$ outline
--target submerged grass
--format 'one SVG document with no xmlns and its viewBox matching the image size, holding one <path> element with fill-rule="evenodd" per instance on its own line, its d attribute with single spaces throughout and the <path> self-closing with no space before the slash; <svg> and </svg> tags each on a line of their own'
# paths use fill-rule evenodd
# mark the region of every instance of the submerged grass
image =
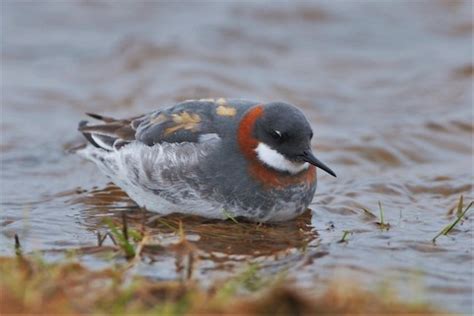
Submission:
<svg viewBox="0 0 474 316">
<path fill-rule="evenodd" d="M 121 227 L 116 223 L 109 218 L 105 219 L 105 223 L 109 228 L 110 232 L 105 233 L 103 236 L 98 231 L 97 236 L 98 242 L 98 246 L 102 246 L 103 242 L 108 236 L 112 241 L 124 254 L 127 259 L 133 259 L 137 254 L 137 249 L 140 245 L 145 236 L 145 233 L 132 228 L 133 229 L 129 228 L 126 215 L 122 213 L 122 225 Z"/>
<path fill-rule="evenodd" d="M 339 243 L 343 243 L 348 242 L 348 238 L 351 233 L 350 231 L 346 230 L 345 231 L 344 229 L 343 234 L 341 238 L 338 242 Z"/>
<path fill-rule="evenodd" d="M 362 208 L 362 209 L 367 216 L 371 218 L 377 218 L 377 216 L 375 215 L 370 211 L 366 208 Z"/>
<path fill-rule="evenodd" d="M 278 282 L 262 277 L 258 265 L 251 265 L 244 271 L 225 281 L 216 281 L 207 289 L 201 289 L 194 281 L 158 281 L 136 276 L 129 283 L 121 268 L 110 268 L 99 271 L 91 271 L 76 262 L 67 261 L 53 264 L 45 263 L 41 258 L 29 257 L 0 258 L 0 294 L 2 298 L 0 302 L 1 313 L 25 313 L 66 314 L 91 313 L 99 315 L 132 313 L 144 315 L 159 314 L 173 315 L 194 314 L 232 314 L 253 315 L 268 314 L 289 315 L 349 313 L 397 314 L 402 313 L 435 313 L 433 309 L 423 304 L 404 303 L 394 296 L 387 294 L 382 295 L 362 289 L 350 282 L 341 281 L 330 285 L 318 295 L 309 290 L 292 287 L 288 279 Z"/>
<path fill-rule="evenodd" d="M 223 213 L 226 218 L 226 219 L 230 219 L 232 221 L 236 224 L 240 224 L 239 223 L 235 217 L 229 212 L 225 210 L 223 210 Z"/>
<path fill-rule="evenodd" d="M 380 222 L 378 222 L 379 225 L 382 230 L 389 230 L 390 228 L 390 223 L 385 223 L 384 218 L 384 213 L 382 205 L 380 201 L 378 201 L 379 210 L 380 214 Z"/>
<path fill-rule="evenodd" d="M 438 238 L 443 235 L 445 236 L 449 234 L 456 225 L 465 217 L 467 213 L 474 203 L 474 201 L 471 201 L 468 205 L 463 212 L 463 197 L 461 194 L 458 204 L 456 214 L 456 219 L 451 223 L 445 226 L 432 240 L 433 243 L 435 243 L 437 239 Z"/>
<path fill-rule="evenodd" d="M 378 201 L 379 211 L 380 216 L 379 217 L 379 221 L 375 222 L 376 225 L 380 227 L 381 230 L 389 230 L 391 226 L 390 223 L 386 222 L 385 223 L 384 215 L 384 211 L 382 205 L 380 201 Z M 364 214 L 373 219 L 376 219 L 377 217 L 375 214 L 366 208 L 362 208 L 362 209 L 364 212 Z"/>
</svg>

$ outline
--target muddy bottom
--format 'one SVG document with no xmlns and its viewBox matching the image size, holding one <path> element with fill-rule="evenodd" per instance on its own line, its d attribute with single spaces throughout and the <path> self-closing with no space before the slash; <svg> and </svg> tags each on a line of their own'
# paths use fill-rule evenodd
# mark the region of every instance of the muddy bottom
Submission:
<svg viewBox="0 0 474 316">
<path fill-rule="evenodd" d="M 81 253 L 81 262 L 92 270 L 110 266 L 110 257 L 102 250 L 114 245 L 109 237 L 97 248 L 97 234 L 106 235 L 113 223 L 120 226 L 125 213 L 129 227 L 147 232 L 150 236 L 136 273 L 153 279 L 176 280 L 188 273 L 184 266 L 193 264 L 192 277 L 205 287 L 213 279 L 231 275 L 251 262 L 260 264 L 265 275 L 287 272 L 298 286 L 319 290 L 343 274 L 369 289 L 387 281 L 396 285 L 405 298 L 418 297 L 455 312 L 472 313 L 473 275 L 473 216 L 469 212 L 448 235 L 432 240 L 446 225 L 456 220 L 456 207 L 462 194 L 465 208 L 473 199 L 472 124 L 472 1 L 428 1 L 383 3 L 365 2 L 344 3 L 314 2 L 266 4 L 236 3 L 151 3 L 75 2 L 16 3 L 2 1 L 2 91 L 0 137 L 1 188 L 0 255 L 14 255 L 14 234 L 18 234 L 24 253 L 43 252 L 50 261 L 58 260 L 72 250 Z M 92 165 L 67 151 L 83 141 L 75 129 L 86 111 L 125 117 L 168 106 L 182 100 L 208 98 L 244 98 L 264 101 L 281 100 L 297 105 L 305 112 L 315 131 L 314 152 L 337 173 L 338 179 L 319 173 L 317 192 L 308 212 L 296 220 L 276 225 L 214 220 L 184 216 L 157 217 L 140 209 Z M 175 245 L 184 235 L 196 256 L 191 263 Z M 381 225 L 379 202 L 387 225 Z M 116 256 L 112 262 L 126 259 Z"/>
</svg>

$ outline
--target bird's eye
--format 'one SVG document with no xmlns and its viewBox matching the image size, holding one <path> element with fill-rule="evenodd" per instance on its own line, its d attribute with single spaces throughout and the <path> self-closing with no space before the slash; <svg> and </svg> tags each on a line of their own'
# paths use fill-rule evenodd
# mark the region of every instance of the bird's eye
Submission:
<svg viewBox="0 0 474 316">
<path fill-rule="evenodd" d="M 313 137 L 313 132 L 311 131 L 310 135 L 310 139 L 314 138 Z"/>
<path fill-rule="evenodd" d="M 279 140 L 283 137 L 282 136 L 281 132 L 277 130 L 273 130 L 272 133 L 272 137 L 278 140 Z"/>
</svg>

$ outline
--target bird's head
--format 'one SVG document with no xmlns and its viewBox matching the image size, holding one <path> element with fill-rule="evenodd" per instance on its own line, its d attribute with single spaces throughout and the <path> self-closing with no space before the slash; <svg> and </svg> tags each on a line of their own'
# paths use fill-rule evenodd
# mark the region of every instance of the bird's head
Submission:
<svg viewBox="0 0 474 316">
<path fill-rule="evenodd" d="M 313 137 L 313 131 L 308 121 L 302 112 L 297 108 L 291 105 L 280 102 L 274 102 L 263 105 L 259 105 L 247 111 L 243 118 L 239 128 L 239 134 L 242 134 L 242 129 L 246 129 L 249 134 L 247 137 L 253 138 L 252 142 L 240 141 L 241 149 L 248 153 L 251 151 L 245 146 L 252 146 L 256 158 L 265 165 L 280 172 L 287 172 L 291 174 L 297 174 L 308 168 L 310 164 L 315 166 L 336 177 L 334 172 L 327 166 L 315 157 L 311 148 L 311 141 Z"/>
</svg>

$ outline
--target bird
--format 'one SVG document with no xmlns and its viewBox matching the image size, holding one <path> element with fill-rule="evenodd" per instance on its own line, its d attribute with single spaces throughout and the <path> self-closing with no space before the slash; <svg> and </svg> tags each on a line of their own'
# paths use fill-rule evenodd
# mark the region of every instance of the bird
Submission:
<svg viewBox="0 0 474 316">
<path fill-rule="evenodd" d="M 171 106 L 127 119 L 116 119 L 98 114 L 86 113 L 89 117 L 102 122 L 91 125 L 85 119 L 79 123 L 79 130 L 88 142 L 78 153 L 92 162 L 133 200 L 141 207 L 164 216 L 173 213 L 182 213 L 217 219 L 241 218 L 257 223 L 288 221 L 303 213 L 313 199 L 317 184 L 316 167 L 336 177 L 335 173 L 312 153 L 311 142 L 314 135 L 311 126 L 302 111 L 295 106 L 284 102 L 273 102 L 265 103 L 247 100 L 218 98 L 183 101 Z"/>
</svg>

